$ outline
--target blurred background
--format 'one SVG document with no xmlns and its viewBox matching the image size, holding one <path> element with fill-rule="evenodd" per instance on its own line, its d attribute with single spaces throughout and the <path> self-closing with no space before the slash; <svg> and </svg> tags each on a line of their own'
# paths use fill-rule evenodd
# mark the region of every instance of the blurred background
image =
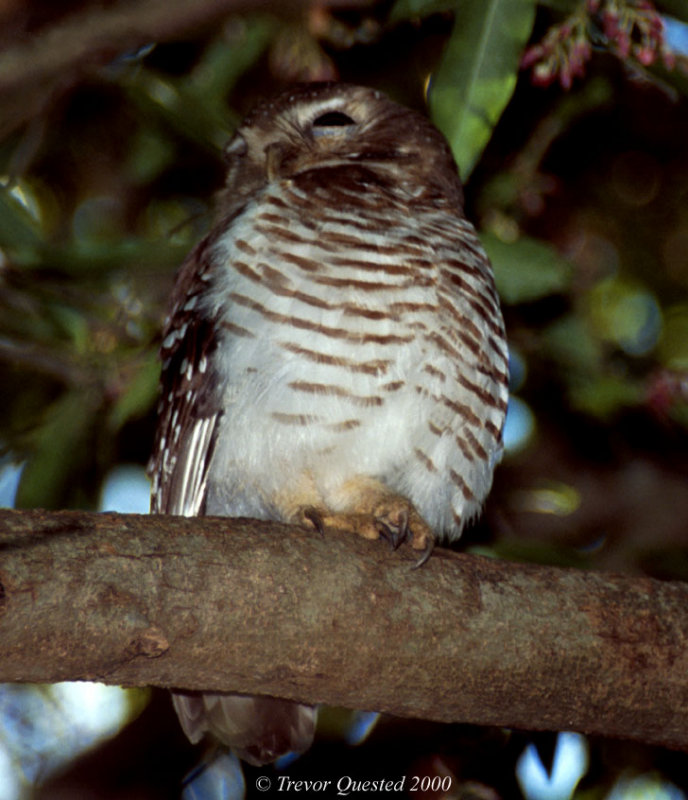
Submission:
<svg viewBox="0 0 688 800">
<path fill-rule="evenodd" d="M 426 110 L 449 138 L 466 184 L 466 207 L 494 263 L 510 343 L 512 383 L 505 456 L 483 517 L 459 543 L 465 551 L 525 561 L 682 580 L 688 576 L 688 5 L 684 0 L 384 0 L 261 2 L 222 0 L 59 1 L 0 0 L 0 502 L 2 506 L 148 511 L 146 468 L 154 430 L 160 330 L 175 270 L 211 223 L 213 194 L 223 185 L 222 147 L 240 118 L 258 99 L 293 81 L 338 79 L 375 86 L 406 105 Z M 326 711 L 313 750 L 281 771 L 296 778 L 437 776 L 417 797 L 619 800 L 688 798 L 688 756 L 634 743 L 389 719 Z M 88 684 L 0 686 L 0 798 L 174 798 L 200 754 L 181 734 L 166 692 L 117 689 Z M 246 795 L 257 797 L 256 776 L 280 772 L 247 768 Z M 186 797 L 212 795 L 189 785 Z M 236 790 L 228 769 L 223 791 Z"/>
</svg>

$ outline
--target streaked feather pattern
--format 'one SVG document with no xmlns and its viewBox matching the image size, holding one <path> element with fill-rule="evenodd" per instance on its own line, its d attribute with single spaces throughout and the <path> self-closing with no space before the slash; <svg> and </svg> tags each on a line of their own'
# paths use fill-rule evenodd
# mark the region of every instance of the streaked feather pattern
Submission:
<svg viewBox="0 0 688 800">
<path fill-rule="evenodd" d="M 412 511 L 434 538 L 455 539 L 482 506 L 502 451 L 502 433 L 507 403 L 508 351 L 490 264 L 470 223 L 463 217 L 461 185 L 447 143 L 422 115 L 400 107 L 372 89 L 335 84 L 296 86 L 255 110 L 240 127 L 227 150 L 230 165 L 218 223 L 187 259 L 178 279 L 164 335 L 162 393 L 157 443 L 152 463 L 154 512 L 185 514 L 243 515 L 291 522 L 308 506 L 332 515 L 375 513 L 380 498 Z M 208 729 L 255 764 L 273 759 L 279 749 L 305 749 L 313 733 L 313 710 L 284 701 L 212 695 L 177 697 L 174 702 L 192 742 Z"/>
</svg>

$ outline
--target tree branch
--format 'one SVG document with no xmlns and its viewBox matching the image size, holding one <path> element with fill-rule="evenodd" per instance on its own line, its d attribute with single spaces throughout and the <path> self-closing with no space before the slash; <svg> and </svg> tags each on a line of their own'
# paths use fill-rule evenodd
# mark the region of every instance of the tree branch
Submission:
<svg viewBox="0 0 688 800">
<path fill-rule="evenodd" d="M 296 18 L 311 5 L 311 0 L 292 0 L 287 4 L 271 0 L 120 0 L 105 7 L 96 3 L 76 13 L 64 17 L 25 40 L 15 43 L 0 54 L 0 93 L 53 79 L 57 75 L 64 75 L 86 63 L 102 63 L 122 51 L 133 50 L 146 43 L 169 41 L 215 24 L 231 14 L 254 12 L 267 12 L 288 18 Z M 371 0 L 325 0 L 321 5 L 335 8 L 344 5 L 348 7 L 369 5 Z"/>
<path fill-rule="evenodd" d="M 145 44 L 165 42 L 207 30 L 232 14 L 265 12 L 286 19 L 297 19 L 307 11 L 313 0 L 292 0 L 288 3 L 271 0 L 119 0 L 104 7 L 97 1 L 76 12 L 71 13 L 17 41 L 7 43 L 0 53 L 0 101 L 3 113 L 0 119 L 0 135 L 5 135 L 27 120 L 44 112 L 57 97 L 69 88 L 83 71 L 107 63 L 123 52 L 134 51 Z M 372 0 L 325 0 L 321 5 L 335 8 L 343 4 L 348 7 L 369 5 Z"/>
<path fill-rule="evenodd" d="M 429 719 L 536 729 L 570 730 L 631 738 L 674 747 L 688 747 L 688 584 L 502 562 L 439 550 L 422 569 L 410 570 L 416 554 L 328 531 L 324 536 L 276 523 L 214 518 L 195 519 L 74 512 L 2 511 L 0 519 L 0 681 L 45 682 L 84 679 L 114 683 L 264 694 Z"/>
<path fill-rule="evenodd" d="M 270 3 L 261 0 L 137 0 L 121 0 L 104 9 L 99 3 L 80 12 L 65 17 L 26 40 L 15 44 L 0 54 L 0 93 L 31 83 L 39 83 L 89 62 L 101 63 L 122 51 L 136 48 L 148 42 L 166 41 L 217 21 L 228 14 L 270 8 Z"/>
</svg>

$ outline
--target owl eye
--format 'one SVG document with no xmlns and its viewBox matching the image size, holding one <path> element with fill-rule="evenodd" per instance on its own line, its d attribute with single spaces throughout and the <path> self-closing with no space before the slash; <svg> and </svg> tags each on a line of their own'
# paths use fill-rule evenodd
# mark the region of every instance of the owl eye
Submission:
<svg viewBox="0 0 688 800">
<path fill-rule="evenodd" d="M 355 120 L 343 112 L 337 111 L 330 111 L 318 116 L 312 123 L 312 129 L 315 136 L 327 135 L 333 132 L 331 129 L 336 128 L 342 129 L 356 124 Z"/>
</svg>

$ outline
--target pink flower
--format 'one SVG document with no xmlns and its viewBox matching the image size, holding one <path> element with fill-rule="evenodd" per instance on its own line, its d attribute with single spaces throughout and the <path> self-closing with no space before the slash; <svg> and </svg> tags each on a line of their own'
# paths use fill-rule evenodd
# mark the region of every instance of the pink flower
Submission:
<svg viewBox="0 0 688 800">
<path fill-rule="evenodd" d="M 644 66 L 649 66 L 654 62 L 656 54 L 654 48 L 648 45 L 643 45 L 634 47 L 634 54 L 637 60 Z"/>
<path fill-rule="evenodd" d="M 548 86 L 553 82 L 555 72 L 552 66 L 549 62 L 541 62 L 536 64 L 532 73 L 532 81 L 534 85 L 544 87 Z"/>
<path fill-rule="evenodd" d="M 545 52 L 544 47 L 539 44 L 529 47 L 523 54 L 521 61 L 521 68 L 527 69 L 541 59 Z"/>
</svg>

